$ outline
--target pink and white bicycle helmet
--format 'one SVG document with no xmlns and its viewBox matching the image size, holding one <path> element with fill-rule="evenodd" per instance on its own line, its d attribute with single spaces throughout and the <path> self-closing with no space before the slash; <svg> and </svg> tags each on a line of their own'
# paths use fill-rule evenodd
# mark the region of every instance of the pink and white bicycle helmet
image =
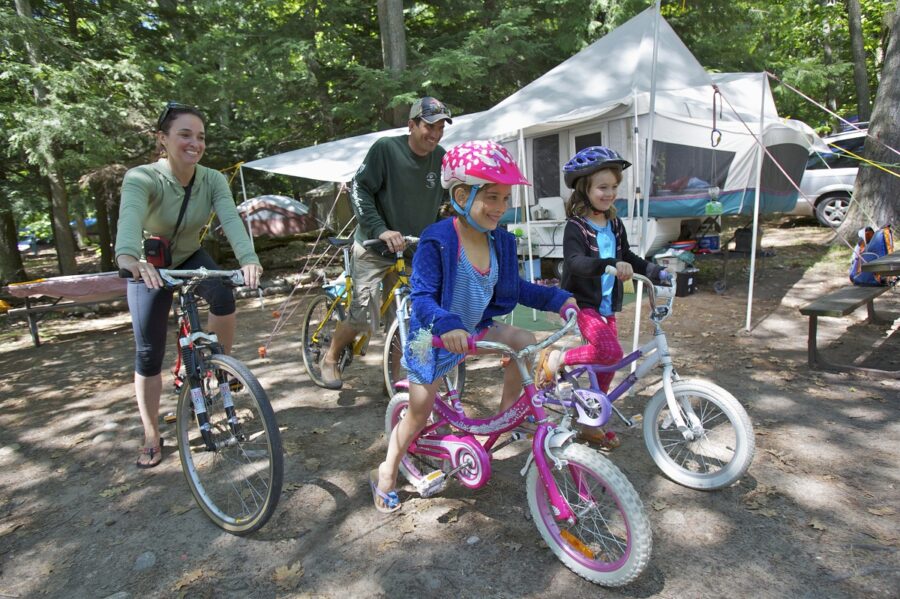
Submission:
<svg viewBox="0 0 900 599">
<path fill-rule="evenodd" d="M 505 147 L 492 141 L 475 140 L 459 144 L 447 151 L 442 160 L 442 187 L 449 189 L 459 184 L 475 185 L 492 184 L 507 184 L 512 185 L 529 184 L 528 180 L 522 175 L 510 153 Z"/>
<path fill-rule="evenodd" d="M 477 223 L 470 214 L 475 198 L 481 186 L 488 184 L 506 184 L 510 185 L 529 184 L 528 180 L 521 173 L 512 157 L 506 148 L 492 141 L 477 140 L 462 143 L 449 149 L 443 157 L 441 173 L 443 188 L 451 189 L 460 184 L 472 186 L 464 206 L 460 206 L 451 192 L 451 204 L 456 212 L 465 217 L 467 223 L 480 232 L 489 231 Z"/>
</svg>

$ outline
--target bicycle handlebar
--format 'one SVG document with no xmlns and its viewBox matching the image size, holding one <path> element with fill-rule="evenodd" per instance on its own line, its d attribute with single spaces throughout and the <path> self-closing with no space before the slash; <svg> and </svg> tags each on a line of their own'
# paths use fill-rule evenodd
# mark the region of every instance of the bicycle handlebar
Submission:
<svg viewBox="0 0 900 599">
<path fill-rule="evenodd" d="M 363 247 L 370 247 L 375 246 L 379 244 L 385 244 L 384 240 L 378 239 L 370 239 L 362 242 Z M 413 236 L 405 236 L 403 237 L 407 244 L 412 245 L 416 245 L 419 241 L 419 237 Z"/>
<path fill-rule="evenodd" d="M 657 306 L 657 297 L 666 298 L 671 302 L 674 297 L 674 289 L 671 284 L 667 286 L 657 285 L 647 277 L 633 272 L 633 278 L 638 281 L 646 284 L 651 310 L 655 310 Z M 605 274 L 616 275 L 618 271 L 614 266 L 609 265 L 604 270 Z"/>
<path fill-rule="evenodd" d="M 527 346 L 518 352 L 507 345 L 499 342 L 483 341 L 481 339 L 486 330 L 478 335 L 468 337 L 468 354 L 474 353 L 478 348 L 491 349 L 510 355 L 518 357 L 538 352 L 546 347 L 550 346 L 566 334 L 577 325 L 577 310 L 566 311 L 569 317 L 563 326 L 545 339 L 532 345 Z M 432 336 L 432 345 L 436 348 L 444 348 L 443 342 L 439 336 Z"/>
<path fill-rule="evenodd" d="M 166 284 L 172 286 L 177 286 L 184 283 L 176 279 L 206 279 L 217 278 L 226 279 L 235 287 L 241 286 L 245 285 L 242 270 L 212 270 L 201 267 L 197 269 L 169 269 L 159 268 L 157 271 Z M 133 275 L 131 271 L 127 269 L 119 269 L 118 273 L 120 278 L 131 278 Z"/>
</svg>

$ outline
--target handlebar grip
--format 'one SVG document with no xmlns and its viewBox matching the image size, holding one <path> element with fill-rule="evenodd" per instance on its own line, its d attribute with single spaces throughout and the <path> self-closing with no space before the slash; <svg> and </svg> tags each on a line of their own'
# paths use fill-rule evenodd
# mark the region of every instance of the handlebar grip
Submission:
<svg viewBox="0 0 900 599">
<path fill-rule="evenodd" d="M 133 277 L 133 273 L 129 270 L 124 268 L 119 268 L 118 273 L 119 278 L 131 278 Z"/>
<path fill-rule="evenodd" d="M 616 266 L 609 265 L 604 269 L 604 273 L 609 275 L 616 276 L 618 271 L 615 267 Z"/>
<path fill-rule="evenodd" d="M 477 347 L 476 344 L 476 340 L 474 336 L 467 336 L 468 349 L 468 353 L 472 353 L 476 351 Z M 436 348 L 442 349 L 446 349 L 442 340 L 441 337 L 435 335 L 432 338 L 432 346 Z"/>
<path fill-rule="evenodd" d="M 562 307 L 559 314 L 564 321 L 567 321 L 571 318 L 577 318 L 580 311 L 578 307 L 573 305 L 567 304 Z"/>
</svg>

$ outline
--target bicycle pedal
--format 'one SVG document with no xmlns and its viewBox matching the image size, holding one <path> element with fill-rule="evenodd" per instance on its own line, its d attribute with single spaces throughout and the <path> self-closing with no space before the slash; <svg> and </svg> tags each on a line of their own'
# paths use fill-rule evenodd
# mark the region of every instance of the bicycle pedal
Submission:
<svg viewBox="0 0 900 599">
<path fill-rule="evenodd" d="M 416 482 L 416 487 L 417 491 L 421 497 L 426 498 L 443 491 L 446 486 L 447 478 L 443 471 L 436 470 L 423 477 Z"/>
<path fill-rule="evenodd" d="M 243 390 L 244 386 L 239 380 L 235 379 L 231 379 L 229 382 L 229 388 L 232 393 L 237 393 Z"/>
</svg>

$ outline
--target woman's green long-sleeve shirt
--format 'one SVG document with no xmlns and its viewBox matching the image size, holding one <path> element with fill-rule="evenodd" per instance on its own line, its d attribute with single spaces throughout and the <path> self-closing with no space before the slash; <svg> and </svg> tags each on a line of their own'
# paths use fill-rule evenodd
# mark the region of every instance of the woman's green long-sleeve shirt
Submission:
<svg viewBox="0 0 900 599">
<path fill-rule="evenodd" d="M 143 233 L 171 238 L 184 197 L 184 188 L 171 172 L 165 159 L 130 169 L 125 175 L 122 187 L 115 251 L 115 256 L 128 255 L 140 259 L 143 254 Z M 195 177 L 187 208 L 174 241 L 172 252 L 172 263 L 175 268 L 200 248 L 200 232 L 207 222 L 212 212 L 216 213 L 240 266 L 260 263 L 247 232 L 235 206 L 226 178 L 218 171 L 197 164 Z"/>
</svg>

